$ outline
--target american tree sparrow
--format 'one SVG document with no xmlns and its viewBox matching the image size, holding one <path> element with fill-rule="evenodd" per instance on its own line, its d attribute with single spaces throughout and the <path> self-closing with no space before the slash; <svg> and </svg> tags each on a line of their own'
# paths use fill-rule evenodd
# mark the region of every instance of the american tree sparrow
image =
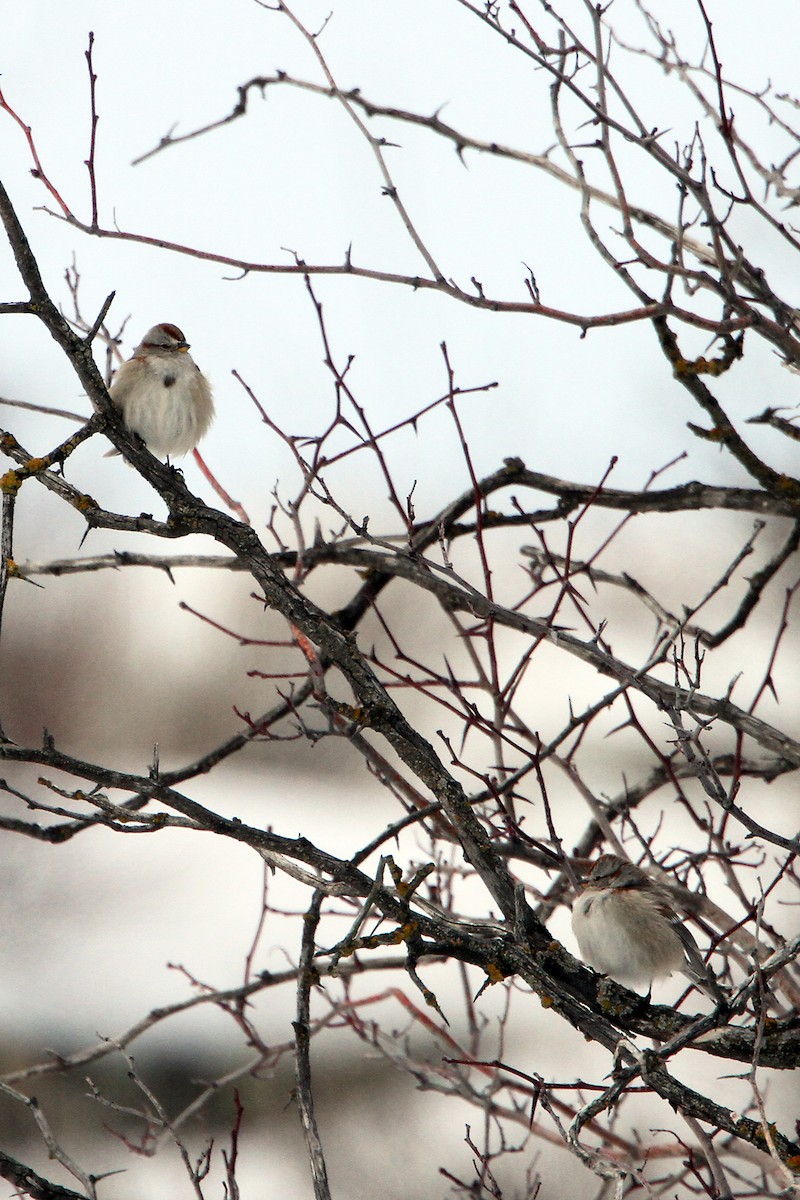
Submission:
<svg viewBox="0 0 800 1200">
<path fill-rule="evenodd" d="M 637 866 L 612 854 L 603 854 L 593 864 L 572 911 L 572 927 L 584 961 L 598 971 L 625 985 L 648 984 L 677 970 L 682 971 L 717 1004 L 725 1002 L 724 995 L 683 920 L 675 911 L 670 894 Z"/>
<path fill-rule="evenodd" d="M 128 428 L 139 435 L 153 455 L 181 457 L 193 450 L 209 428 L 214 416 L 214 406 L 210 386 L 188 352 L 190 346 L 179 327 L 163 322 L 151 328 L 145 335 L 131 358 L 122 364 L 112 382 L 109 394 Z"/>
</svg>

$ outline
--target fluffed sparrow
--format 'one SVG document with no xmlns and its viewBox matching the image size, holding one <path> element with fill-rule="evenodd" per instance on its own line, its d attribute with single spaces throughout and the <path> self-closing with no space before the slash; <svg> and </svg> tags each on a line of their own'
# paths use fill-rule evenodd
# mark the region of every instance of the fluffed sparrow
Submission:
<svg viewBox="0 0 800 1200">
<path fill-rule="evenodd" d="M 598 971 L 625 985 L 648 984 L 677 970 L 682 971 L 717 1004 L 725 1002 L 725 997 L 712 972 L 703 959 L 695 940 L 674 908 L 670 894 L 637 866 L 612 854 L 604 854 L 594 862 L 572 911 L 572 927 L 584 961 Z"/>
<path fill-rule="evenodd" d="M 153 455 L 179 457 L 192 451 L 209 428 L 214 416 L 214 406 L 210 386 L 188 352 L 189 346 L 182 331 L 174 324 L 162 323 L 151 328 L 145 335 L 131 358 L 122 364 L 112 382 L 109 394 L 128 428 L 139 435 Z"/>
</svg>

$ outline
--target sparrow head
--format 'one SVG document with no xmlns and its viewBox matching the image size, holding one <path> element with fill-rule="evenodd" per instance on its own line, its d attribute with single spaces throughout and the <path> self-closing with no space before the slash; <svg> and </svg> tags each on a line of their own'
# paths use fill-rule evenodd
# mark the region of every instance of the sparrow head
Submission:
<svg viewBox="0 0 800 1200">
<path fill-rule="evenodd" d="M 633 864 L 613 854 L 602 854 L 592 865 L 583 883 L 584 889 L 607 889 L 611 888 L 620 889 L 641 886 L 650 882 L 645 874 Z"/>
<path fill-rule="evenodd" d="M 137 349 L 136 353 L 159 353 L 175 351 L 180 352 L 186 352 L 190 348 L 181 329 L 171 323 L 161 323 L 153 327 L 146 333 Z"/>
</svg>

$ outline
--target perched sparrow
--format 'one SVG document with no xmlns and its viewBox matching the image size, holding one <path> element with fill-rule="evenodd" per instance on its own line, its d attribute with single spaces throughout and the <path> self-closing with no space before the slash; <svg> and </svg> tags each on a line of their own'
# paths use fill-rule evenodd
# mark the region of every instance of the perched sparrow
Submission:
<svg viewBox="0 0 800 1200">
<path fill-rule="evenodd" d="M 131 358 L 118 369 L 110 388 L 110 397 L 121 413 L 127 427 L 140 436 L 154 455 L 180 457 L 190 452 L 206 433 L 213 419 L 214 407 L 209 384 L 189 354 L 189 346 L 181 330 L 175 325 L 164 323 L 153 327 L 147 332 Z"/>
<path fill-rule="evenodd" d="M 598 971 L 626 985 L 647 983 L 680 969 L 718 1004 L 724 1002 L 725 997 L 682 919 L 674 910 L 670 894 L 637 866 L 612 854 L 604 854 L 596 860 L 583 884 L 583 891 L 572 909 L 572 927 L 584 961 Z"/>
</svg>

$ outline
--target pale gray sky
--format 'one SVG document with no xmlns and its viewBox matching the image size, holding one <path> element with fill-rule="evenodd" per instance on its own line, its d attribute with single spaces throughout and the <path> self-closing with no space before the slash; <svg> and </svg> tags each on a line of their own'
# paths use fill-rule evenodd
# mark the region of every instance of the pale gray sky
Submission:
<svg viewBox="0 0 800 1200">
<path fill-rule="evenodd" d="M 93 30 L 98 112 L 97 173 L 101 224 L 264 263 L 342 261 L 349 245 L 358 264 L 412 274 L 424 269 L 382 188 L 372 153 L 344 111 L 333 102 L 286 89 L 251 97 L 248 118 L 132 167 L 170 129 L 183 132 L 226 114 L 247 78 L 279 69 L 306 79 L 322 80 L 311 51 L 289 21 L 249 0 L 199 6 L 195 1 L 25 0 L 4 21 L 0 82 L 8 102 L 32 128 L 45 170 L 80 218 L 89 219 L 87 41 Z M 611 484 L 633 487 L 685 448 L 691 457 L 663 481 L 741 479 L 728 459 L 684 430 L 696 414 L 670 377 L 647 325 L 588 333 L 545 320 L 479 313 L 440 296 L 353 279 L 315 279 L 338 363 L 357 356 L 349 379 L 377 430 L 406 417 L 447 390 L 440 343 L 445 340 L 461 387 L 497 381 L 497 389 L 459 404 L 479 475 L 517 454 L 532 468 L 582 482 L 598 482 L 613 455 L 620 459 Z M 11 850 L 0 947 L 8 965 L 0 995 L 4 1021 L 19 1021 L 20 992 L 31 1027 L 60 1025 L 72 1045 L 118 1031 L 149 1007 L 186 994 L 182 981 L 163 964 L 176 959 L 219 984 L 234 983 L 257 911 L 261 874 L 251 855 L 195 835 L 126 839 L 99 834 L 89 879 L 82 838 L 58 850 L 22 842 Z M 265 428 L 230 371 L 239 370 L 277 422 L 296 433 L 316 434 L 330 420 L 334 398 L 312 309 L 300 278 L 254 274 L 238 280 L 229 268 L 110 240 L 95 240 L 34 209 L 53 202 L 31 174 L 29 152 L 19 129 L 0 112 L 2 175 L 54 296 L 71 312 L 63 275 L 75 256 L 85 314 L 92 317 L 109 291 L 117 290 L 109 321 L 114 329 L 127 315 L 126 354 L 155 321 L 178 323 L 214 386 L 219 417 L 200 450 L 260 530 L 271 513 L 273 486 L 290 499 L 299 479 L 285 447 Z M 473 274 L 497 298 L 525 300 L 526 264 L 534 270 L 544 303 L 589 313 L 633 306 L 632 298 L 598 261 L 580 230 L 577 198 L 540 173 L 470 153 L 464 161 L 429 134 L 387 121 L 375 127 L 398 146 L 384 150 L 402 198 L 445 274 L 466 285 Z M 533 73 L 455 2 L 339 0 L 327 5 L 298 0 L 296 10 L 314 27 L 333 11 L 319 43 L 339 84 L 373 100 L 432 113 L 470 134 L 541 153 L 552 145 L 547 78 Z M 172 607 L 182 598 L 225 615 L 228 586 L 180 578 L 172 601 L 149 582 L 151 602 L 163 605 L 156 629 L 132 578 L 113 585 L 127 635 L 122 651 L 131 669 L 174 656 L 188 670 L 218 653 L 232 664 L 220 725 L 235 729 L 231 705 L 244 694 L 257 712 L 257 686 L 242 679 L 250 662 L 228 644 L 192 650 L 189 618 Z M 800 12 L 795 0 L 776 0 L 758 10 L 746 0 L 708 0 L 725 71 L 757 88 L 769 78 L 795 88 Z M 320 843 L 347 854 L 353 848 L 340 816 L 354 805 L 350 775 L 308 765 L 305 776 L 220 777 L 246 808 L 288 835 L 300 833 L 312 808 Z M 0 395 L 90 412 L 56 346 L 31 317 L 0 321 Z M 413 492 L 417 515 L 426 518 L 470 483 L 452 425 L 443 412 L 390 444 L 399 492 Z M 67 475 L 109 507 L 150 512 L 154 498 L 141 480 L 95 438 L 72 458 Z M 798 400 L 798 381 L 761 351 L 748 356 L 725 381 L 724 402 L 737 418 Z M 75 555 L 83 524 L 27 487 L 19 504 L 18 558 Z M 30 639 L 80 639 L 65 588 L 50 580 L 45 592 L 14 599 Z M 351 459 L 330 478 L 342 503 L 380 533 L 390 516 L 380 478 L 353 468 Z M 48 449 L 69 431 L 66 423 L 2 408 L 0 418 L 34 454 Z M 693 119 L 670 84 L 654 76 L 644 93 L 656 123 L 684 139 Z M 695 3 L 668 4 L 670 21 L 699 46 L 703 35 Z M 3 300 L 23 298 L 6 245 L 0 247 Z M 84 552 L 142 547 L 118 535 L 95 533 Z M 780 245 L 756 238 L 755 248 L 779 281 L 783 267 Z M 758 429 L 751 439 L 788 463 L 792 450 Z M 634 202 L 655 203 L 658 185 L 643 172 Z M 216 775 L 192 792 L 225 808 Z M 642 573 L 660 568 L 658 542 L 639 550 Z M 633 5 L 619 4 L 633 44 L 643 39 Z M 210 499 L 210 490 L 191 460 L 184 467 L 189 485 Z M 23 908 L 58 918 L 32 935 Z M 153 738 L 148 728 L 135 751 L 143 770 Z M 76 920 L 86 930 L 78 948 L 67 939 Z M 634 92 L 644 75 L 635 62 L 630 75 Z M 221 916 L 226 937 L 208 933 Z M 88 626 L 108 614 L 84 611 Z"/>
</svg>

